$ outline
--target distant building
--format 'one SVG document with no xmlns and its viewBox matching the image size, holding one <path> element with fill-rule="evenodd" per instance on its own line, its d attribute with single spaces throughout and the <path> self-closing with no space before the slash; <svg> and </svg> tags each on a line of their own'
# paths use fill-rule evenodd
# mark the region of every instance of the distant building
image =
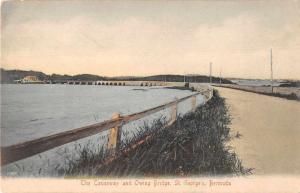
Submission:
<svg viewBox="0 0 300 193">
<path fill-rule="evenodd" d="M 27 76 L 25 77 L 21 80 L 21 83 L 26 84 L 43 83 L 43 82 L 38 79 L 38 77 L 34 76 Z"/>
</svg>

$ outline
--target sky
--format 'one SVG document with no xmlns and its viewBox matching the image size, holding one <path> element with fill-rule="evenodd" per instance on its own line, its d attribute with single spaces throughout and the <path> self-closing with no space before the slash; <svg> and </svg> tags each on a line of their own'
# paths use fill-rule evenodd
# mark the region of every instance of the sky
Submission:
<svg viewBox="0 0 300 193">
<path fill-rule="evenodd" d="M 81 0 L 70 1 L 64 0 L 59 1 L 51 0 L 24 0 L 22 1 L 4 1 L 1 5 L 1 67 L 7 69 L 37 70 L 50 74 L 54 73 L 75 75 L 86 73 L 107 76 L 142 76 L 160 74 L 209 74 L 209 63 L 212 62 L 212 75 L 217 76 L 247 78 L 270 78 L 270 50 L 272 47 L 273 59 L 274 78 L 281 79 L 300 79 L 300 0 L 272 1 L 255 0 L 251 1 L 200 1 L 192 0 L 188 1 L 144 0 L 121 1 Z"/>
</svg>

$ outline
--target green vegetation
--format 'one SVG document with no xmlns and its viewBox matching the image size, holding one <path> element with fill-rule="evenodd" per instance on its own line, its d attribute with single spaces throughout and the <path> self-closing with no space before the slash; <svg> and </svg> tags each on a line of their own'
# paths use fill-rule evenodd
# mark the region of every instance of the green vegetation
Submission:
<svg viewBox="0 0 300 193">
<path fill-rule="evenodd" d="M 251 90 L 240 87 L 230 87 L 219 85 L 213 85 L 216 87 L 222 87 L 227 88 L 249 92 L 258 94 L 270 96 L 282 98 L 290 100 L 293 100 L 300 101 L 300 98 L 294 93 L 286 94 L 276 92 L 278 93 L 273 92 L 275 93 L 273 93 L 260 91 L 259 93 L 259 91 Z M 265 88 L 269 88 L 271 87 L 267 87 Z"/>
<path fill-rule="evenodd" d="M 258 94 L 263 94 L 265 95 L 277 97 L 284 98 L 289 100 L 293 100 L 300 101 L 300 100 L 296 94 L 294 93 L 288 94 L 274 93 L 260 93 Z"/>
</svg>

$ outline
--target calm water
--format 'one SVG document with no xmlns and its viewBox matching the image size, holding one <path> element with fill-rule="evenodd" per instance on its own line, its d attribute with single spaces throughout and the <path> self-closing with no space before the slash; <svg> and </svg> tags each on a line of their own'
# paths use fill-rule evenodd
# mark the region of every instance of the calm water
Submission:
<svg viewBox="0 0 300 193">
<path fill-rule="evenodd" d="M 106 86 L 88 85 L 1 85 L 1 145 L 6 146 L 69 130 L 110 119 L 113 113 L 119 112 L 123 115 L 135 113 L 172 101 L 175 97 L 180 98 L 190 95 L 192 91 L 159 88 L 151 87 Z M 2 170 L 3 174 L 21 175 L 30 175 L 36 172 L 36 168 L 42 167 L 45 175 L 49 174 L 51 169 L 58 163 L 65 161 L 56 154 L 66 153 L 64 152 L 67 146 L 71 150 L 75 143 L 86 143 L 91 141 L 103 144 L 107 138 L 104 137 L 94 136 L 56 148 L 36 156 L 19 161 L 15 164 L 6 165 Z M 142 125 L 145 121 L 149 123 L 154 119 L 163 115 L 168 118 L 171 111 L 167 109 L 141 120 L 125 125 L 123 131 L 130 131 Z M 183 114 L 190 110 L 192 101 L 188 100 L 179 105 L 178 112 Z M 203 102 L 202 95 L 196 98 L 198 104 Z M 102 135 L 108 135 L 104 131 Z M 20 166 L 23 170 L 20 174 Z"/>
</svg>

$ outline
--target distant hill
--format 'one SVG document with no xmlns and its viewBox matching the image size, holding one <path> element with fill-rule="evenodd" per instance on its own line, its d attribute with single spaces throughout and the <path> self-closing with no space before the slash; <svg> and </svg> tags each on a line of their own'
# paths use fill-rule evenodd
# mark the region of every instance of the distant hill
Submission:
<svg viewBox="0 0 300 193">
<path fill-rule="evenodd" d="M 199 75 L 185 75 L 187 76 L 179 75 L 155 75 L 155 76 L 137 77 L 131 77 L 126 79 L 126 80 L 139 81 L 159 81 L 178 82 L 183 82 L 185 78 L 186 83 L 187 82 L 209 82 L 210 80 L 211 79 L 207 76 Z M 221 82 L 224 84 L 231 84 L 233 83 L 229 80 L 221 78 Z M 212 82 L 214 83 L 218 83 L 220 82 L 220 78 L 216 77 L 212 77 Z"/>
<path fill-rule="evenodd" d="M 41 80 L 46 80 L 49 76 L 42 72 L 37 71 L 33 71 L 15 70 L 5 70 L 1 68 L 1 83 L 14 83 L 14 80 L 18 80 L 22 79 L 26 76 L 35 76 L 39 78 Z"/>
<path fill-rule="evenodd" d="M 89 74 L 79 74 L 81 75 L 76 75 L 72 77 L 72 80 L 76 80 L 89 81 L 105 80 L 107 79 L 101 76 Z"/>
<path fill-rule="evenodd" d="M 14 83 L 14 80 L 18 80 L 22 79 L 26 76 L 35 76 L 39 78 L 39 80 L 44 81 L 63 82 L 63 81 L 74 80 L 89 81 L 104 80 L 104 78 L 100 76 L 88 74 L 83 74 L 72 76 L 68 75 L 64 75 L 56 74 L 48 75 L 42 72 L 36 71 L 13 70 L 6 70 L 1 68 L 1 83 Z"/>
<path fill-rule="evenodd" d="M 14 80 L 18 80 L 22 79 L 26 76 L 37 76 L 41 81 L 64 82 L 69 80 L 84 81 L 110 80 L 145 81 L 159 81 L 180 82 L 184 82 L 184 78 L 186 82 L 209 82 L 209 77 L 200 75 L 186 75 L 185 77 L 182 75 L 160 75 L 140 77 L 131 76 L 113 77 L 105 77 L 96 75 L 88 74 L 81 74 L 72 76 L 70 75 L 64 75 L 56 74 L 48 75 L 42 72 L 36 71 L 13 70 L 6 70 L 1 68 L 1 83 L 14 83 Z M 231 80 L 223 79 L 222 77 L 221 82 L 224 84 L 232 84 Z M 212 77 L 212 82 L 219 83 L 220 79 L 216 77 Z"/>
<path fill-rule="evenodd" d="M 72 76 L 68 75 L 61 75 L 57 74 L 53 74 L 49 76 L 49 80 L 53 82 L 63 82 L 71 80 L 76 81 L 90 81 L 105 80 L 105 78 L 101 76 L 88 74 L 81 74 Z"/>
</svg>

